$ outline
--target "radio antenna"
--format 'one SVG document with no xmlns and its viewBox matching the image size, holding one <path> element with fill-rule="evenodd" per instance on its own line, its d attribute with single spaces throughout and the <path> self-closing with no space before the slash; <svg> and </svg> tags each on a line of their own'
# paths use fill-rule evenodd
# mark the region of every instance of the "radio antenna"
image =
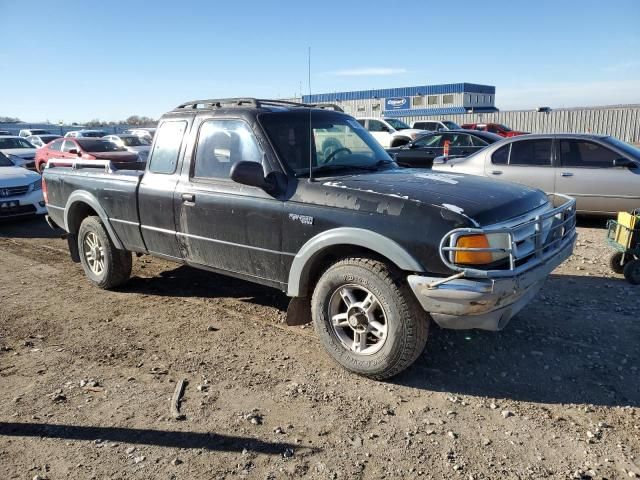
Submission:
<svg viewBox="0 0 640 480">
<path fill-rule="evenodd" d="M 313 168 L 312 164 L 313 154 L 313 139 L 312 116 L 312 108 L 308 106 L 309 112 L 309 182 L 313 182 Z M 308 50 L 308 83 L 309 95 L 311 95 L 311 48 L 309 45 Z"/>
</svg>

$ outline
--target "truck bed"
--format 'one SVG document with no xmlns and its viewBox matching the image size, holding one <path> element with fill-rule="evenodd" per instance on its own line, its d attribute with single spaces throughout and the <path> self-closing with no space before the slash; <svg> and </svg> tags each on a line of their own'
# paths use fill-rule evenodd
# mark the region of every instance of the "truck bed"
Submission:
<svg viewBox="0 0 640 480">
<path fill-rule="evenodd" d="M 103 219 L 108 219 L 107 229 L 111 229 L 124 248 L 133 251 L 147 251 L 141 233 L 137 202 L 139 185 L 145 170 L 135 170 L 115 169 L 108 163 L 98 165 L 51 166 L 45 169 L 43 177 L 47 187 L 49 217 L 58 225 L 68 231 L 72 230 L 68 222 L 73 221 L 73 208 L 87 208 L 74 206 L 75 200 L 83 199 L 83 205 L 89 204 Z"/>
</svg>

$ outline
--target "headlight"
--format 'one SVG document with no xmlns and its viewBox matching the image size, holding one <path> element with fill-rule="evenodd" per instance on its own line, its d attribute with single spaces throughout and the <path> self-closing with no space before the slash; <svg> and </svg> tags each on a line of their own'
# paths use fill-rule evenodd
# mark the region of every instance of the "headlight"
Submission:
<svg viewBox="0 0 640 480">
<path fill-rule="evenodd" d="M 509 235 L 501 233 L 496 233 L 492 234 L 471 234 L 458 236 L 454 246 L 457 248 L 474 249 L 501 249 L 501 251 L 465 250 L 453 252 L 453 263 L 465 265 L 481 265 L 490 264 L 508 258 L 510 246 Z"/>
<path fill-rule="evenodd" d="M 42 180 L 41 178 L 30 184 L 29 188 L 29 192 L 37 191 L 42 189 Z"/>
</svg>

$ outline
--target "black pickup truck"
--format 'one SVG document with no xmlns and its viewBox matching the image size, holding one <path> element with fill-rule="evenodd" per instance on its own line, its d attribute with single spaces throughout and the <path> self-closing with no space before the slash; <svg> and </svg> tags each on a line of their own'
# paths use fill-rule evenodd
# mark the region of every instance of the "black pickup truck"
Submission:
<svg viewBox="0 0 640 480">
<path fill-rule="evenodd" d="M 292 317 L 313 322 L 323 344 L 334 359 L 349 370 L 378 379 L 387 378 L 407 368 L 423 351 L 432 319 L 443 328 L 500 330 L 537 293 L 548 274 L 571 254 L 576 236 L 574 200 L 567 198 L 549 200 L 543 192 L 514 184 L 471 176 L 399 168 L 366 130 L 336 106 L 295 104 L 281 101 L 249 99 L 213 99 L 188 102 L 161 117 L 145 171 L 115 169 L 109 161 L 50 160 L 44 172 L 43 187 L 51 225 L 66 230 L 72 259 L 81 263 L 87 276 L 96 286 L 107 289 L 122 285 L 131 276 L 132 252 L 157 256 L 281 289 L 293 298 Z"/>
</svg>

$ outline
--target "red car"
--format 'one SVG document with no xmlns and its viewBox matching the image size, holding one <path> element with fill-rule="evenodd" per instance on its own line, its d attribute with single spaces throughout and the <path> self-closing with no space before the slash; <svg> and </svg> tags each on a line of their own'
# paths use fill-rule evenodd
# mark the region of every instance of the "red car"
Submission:
<svg viewBox="0 0 640 480">
<path fill-rule="evenodd" d="M 519 135 L 523 135 L 529 132 L 522 132 L 513 130 L 506 126 L 501 124 L 493 123 L 473 123 L 471 124 L 463 124 L 460 128 L 465 129 L 484 131 L 494 133 L 503 137 L 513 137 Z"/>
<path fill-rule="evenodd" d="M 61 138 L 49 143 L 36 151 L 35 160 L 36 168 L 38 172 L 42 173 L 44 166 L 49 159 L 76 159 L 80 158 L 86 160 L 110 160 L 116 164 L 128 164 L 135 163 L 140 161 L 138 154 L 121 147 L 110 141 L 100 138 L 88 138 Z"/>
</svg>

